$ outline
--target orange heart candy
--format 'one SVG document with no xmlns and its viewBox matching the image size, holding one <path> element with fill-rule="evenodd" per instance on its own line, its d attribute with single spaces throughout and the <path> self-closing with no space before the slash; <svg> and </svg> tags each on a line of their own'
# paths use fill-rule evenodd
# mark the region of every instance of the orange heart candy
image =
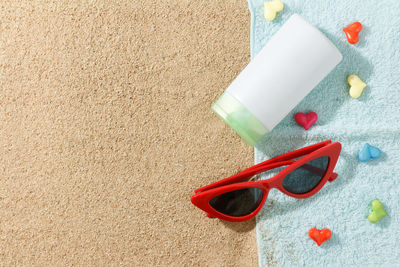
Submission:
<svg viewBox="0 0 400 267">
<path fill-rule="evenodd" d="M 355 44 L 359 41 L 359 37 L 358 35 L 359 33 L 362 29 L 362 24 L 359 22 L 355 22 L 353 23 L 347 27 L 343 28 L 344 33 L 345 32 L 347 39 L 350 44 Z"/>
<path fill-rule="evenodd" d="M 311 228 L 308 233 L 309 237 L 316 242 L 319 247 L 323 242 L 324 242 L 330 239 L 331 235 L 332 235 L 331 230 L 326 228 L 321 230 L 320 230 L 316 228 Z"/>
</svg>

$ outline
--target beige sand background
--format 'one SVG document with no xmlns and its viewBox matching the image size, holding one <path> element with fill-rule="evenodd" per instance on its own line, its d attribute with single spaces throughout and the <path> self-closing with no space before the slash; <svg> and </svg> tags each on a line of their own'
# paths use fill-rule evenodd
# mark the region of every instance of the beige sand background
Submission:
<svg viewBox="0 0 400 267">
<path fill-rule="evenodd" d="M 54 266 L 73 265 L 90 266 L 119 265 L 142 266 L 257 266 L 257 257 L 254 221 L 240 224 L 226 223 L 208 217 L 189 203 L 193 189 L 233 174 L 253 163 L 253 150 L 238 138 L 210 109 L 211 104 L 249 61 L 249 14 L 246 0 L 204 1 L 173 0 L 155 1 L 79 1 L 3 1 L 0 6 L 0 265 L 19 265 Z"/>
</svg>

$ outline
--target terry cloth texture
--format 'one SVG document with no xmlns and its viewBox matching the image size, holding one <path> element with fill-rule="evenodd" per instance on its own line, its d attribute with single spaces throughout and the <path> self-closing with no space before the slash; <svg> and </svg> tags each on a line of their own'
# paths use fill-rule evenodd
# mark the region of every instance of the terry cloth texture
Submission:
<svg viewBox="0 0 400 267">
<path fill-rule="evenodd" d="M 257 232 L 260 266 L 400 266 L 400 194 L 400 60 L 400 0 L 382 1 L 352 1 L 346 0 L 334 1 L 286 0 L 284 9 L 272 23 L 263 19 L 263 0 L 250 0 L 249 4 L 252 15 L 251 44 L 252 56 L 256 55 L 261 48 L 292 14 L 299 13 L 324 32 L 343 54 L 343 61 L 255 148 L 255 163 L 260 162 L 277 155 L 327 139 L 342 142 L 343 148 L 336 170 L 339 176 L 333 183 L 329 183 L 316 195 L 308 199 L 296 199 L 288 197 L 277 190 L 272 190 L 264 208 L 257 218 Z M 363 164 L 358 160 L 357 155 L 366 142 L 383 150 L 383 157 Z M 347 78 L 351 74 L 357 74 L 367 85 L 360 99 L 354 99 L 349 96 Z M 319 116 L 318 122 L 307 131 L 295 123 L 293 117 L 296 112 L 308 112 L 315 111 Z M 370 223 L 367 218 L 370 211 L 370 202 L 375 199 L 381 200 L 389 216 L 375 224 Z M 313 227 L 332 229 L 333 237 L 319 248 L 308 236 L 308 230 Z M 355 45 L 349 44 L 342 29 L 355 21 L 360 21 L 363 26 L 359 42 Z"/>
<path fill-rule="evenodd" d="M 89 1 L 1 0 L 0 7 L 0 266 L 257 266 L 255 220 L 241 224 L 227 223 L 207 218 L 203 212 L 192 205 L 190 199 L 194 189 L 231 175 L 253 164 L 252 149 L 239 138 L 210 108 L 212 104 L 249 61 L 249 40 L 250 16 L 246 2 L 242 0 L 215 1 L 147 0 Z"/>
</svg>

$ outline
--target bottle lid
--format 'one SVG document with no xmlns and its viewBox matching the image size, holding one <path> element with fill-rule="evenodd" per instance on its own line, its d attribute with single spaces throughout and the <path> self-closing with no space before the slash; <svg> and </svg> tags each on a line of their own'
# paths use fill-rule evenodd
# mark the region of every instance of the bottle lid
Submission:
<svg viewBox="0 0 400 267">
<path fill-rule="evenodd" d="M 228 92 L 224 92 L 219 98 L 212 106 L 212 110 L 220 117 L 244 140 L 251 146 L 255 146 L 269 131 L 247 108 Z"/>
</svg>

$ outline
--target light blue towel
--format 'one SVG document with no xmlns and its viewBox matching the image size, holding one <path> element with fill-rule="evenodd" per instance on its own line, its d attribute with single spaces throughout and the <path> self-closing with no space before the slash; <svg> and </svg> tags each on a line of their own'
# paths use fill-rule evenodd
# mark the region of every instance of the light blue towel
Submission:
<svg viewBox="0 0 400 267">
<path fill-rule="evenodd" d="M 255 163 L 260 162 L 277 155 L 324 140 L 331 139 L 342 143 L 343 149 L 335 170 L 339 175 L 336 181 L 329 183 L 317 194 L 311 198 L 302 200 L 288 197 L 277 190 L 272 190 L 262 211 L 257 218 L 257 230 L 259 261 L 261 266 L 400 266 L 400 0 L 346 0 L 326 1 L 304 0 L 284 0 L 285 8 L 272 23 L 263 18 L 263 0 L 249 0 L 249 6 L 252 14 L 251 49 L 253 57 L 292 14 L 297 13 L 303 16 L 327 35 L 343 54 L 344 60 L 255 148 Z M 359 100 L 349 97 L 347 79 L 348 74 L 355 74 L 368 84 Z M 296 112 L 308 112 L 315 111 L 319 116 L 319 120 L 310 130 L 306 131 L 295 123 L 293 117 Z M 359 162 L 357 155 L 366 142 L 378 147 L 384 152 L 383 156 L 379 159 L 364 163 Z M 359 43 L 352 45 L 348 43 L 341 28 L 359 20 L 363 25 Z M 370 211 L 370 202 L 378 198 L 384 205 L 388 215 L 376 224 L 370 223 L 367 218 Z M 332 229 L 333 237 L 320 247 L 306 235 L 311 227 Z"/>
</svg>

